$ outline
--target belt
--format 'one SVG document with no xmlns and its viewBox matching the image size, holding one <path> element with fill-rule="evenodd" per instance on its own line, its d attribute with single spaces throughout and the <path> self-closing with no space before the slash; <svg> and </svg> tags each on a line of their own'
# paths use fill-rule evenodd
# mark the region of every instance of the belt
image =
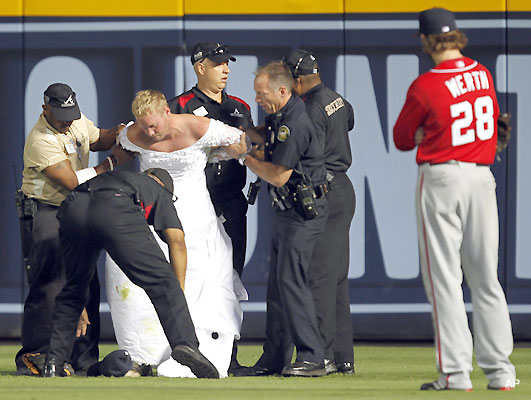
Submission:
<svg viewBox="0 0 531 400">
<path fill-rule="evenodd" d="M 58 205 L 54 205 L 42 202 L 43 201 L 39 200 L 32 198 L 34 199 L 31 199 L 37 203 L 37 208 L 47 208 L 58 209 L 59 207 Z"/>
<path fill-rule="evenodd" d="M 431 166 L 435 165 L 452 164 L 459 164 L 460 162 L 473 165 L 480 167 L 490 167 L 491 164 L 483 164 L 479 163 L 467 162 L 455 160 L 447 160 L 449 161 L 441 162 L 428 162 Z"/>
</svg>

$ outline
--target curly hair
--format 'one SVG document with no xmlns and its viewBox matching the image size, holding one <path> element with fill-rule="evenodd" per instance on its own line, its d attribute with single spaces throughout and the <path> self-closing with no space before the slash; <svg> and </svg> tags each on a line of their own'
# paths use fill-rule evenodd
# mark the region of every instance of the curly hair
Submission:
<svg viewBox="0 0 531 400">
<path fill-rule="evenodd" d="M 431 34 L 426 36 L 422 35 L 421 37 L 422 43 L 422 48 L 425 53 L 436 53 L 441 52 L 447 50 L 454 50 L 452 49 L 462 50 L 468 44 L 468 39 L 465 33 L 459 30 L 455 30 L 450 32 L 438 34 Z"/>
</svg>

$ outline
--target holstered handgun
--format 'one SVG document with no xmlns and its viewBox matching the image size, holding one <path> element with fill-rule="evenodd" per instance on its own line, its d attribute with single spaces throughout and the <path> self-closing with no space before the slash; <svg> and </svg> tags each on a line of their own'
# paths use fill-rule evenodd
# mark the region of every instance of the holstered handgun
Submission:
<svg viewBox="0 0 531 400">
<path fill-rule="evenodd" d="M 34 199 L 29 198 L 24 194 L 22 190 L 18 189 L 15 195 L 15 202 L 17 210 L 17 214 L 20 219 L 32 218 L 36 215 L 37 211 L 37 203 Z"/>
<path fill-rule="evenodd" d="M 247 195 L 247 203 L 250 205 L 254 205 L 259 191 L 261 187 L 261 178 L 256 178 L 258 179 L 254 182 L 250 183 Z"/>
</svg>

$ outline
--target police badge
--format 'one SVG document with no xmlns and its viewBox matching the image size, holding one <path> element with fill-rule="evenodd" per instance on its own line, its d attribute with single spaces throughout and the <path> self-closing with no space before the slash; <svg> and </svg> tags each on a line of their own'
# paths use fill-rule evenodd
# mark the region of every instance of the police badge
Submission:
<svg viewBox="0 0 531 400">
<path fill-rule="evenodd" d="M 279 129 L 277 135 L 277 137 L 280 142 L 284 142 L 289 136 L 290 135 L 290 131 L 288 127 L 286 125 L 282 125 Z"/>
</svg>

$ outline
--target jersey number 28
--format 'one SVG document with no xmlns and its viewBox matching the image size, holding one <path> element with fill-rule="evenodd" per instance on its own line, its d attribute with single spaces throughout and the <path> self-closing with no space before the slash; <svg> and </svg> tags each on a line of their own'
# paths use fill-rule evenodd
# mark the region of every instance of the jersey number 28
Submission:
<svg viewBox="0 0 531 400">
<path fill-rule="evenodd" d="M 490 96 L 484 96 L 476 98 L 473 105 L 468 101 L 465 101 L 451 105 L 450 108 L 451 118 L 459 118 L 453 121 L 451 128 L 452 138 L 452 146 L 460 146 L 474 142 L 477 134 L 478 139 L 483 141 L 492 138 L 494 131 L 494 110 L 493 101 Z M 472 125 L 475 116 L 475 129 Z"/>
</svg>

